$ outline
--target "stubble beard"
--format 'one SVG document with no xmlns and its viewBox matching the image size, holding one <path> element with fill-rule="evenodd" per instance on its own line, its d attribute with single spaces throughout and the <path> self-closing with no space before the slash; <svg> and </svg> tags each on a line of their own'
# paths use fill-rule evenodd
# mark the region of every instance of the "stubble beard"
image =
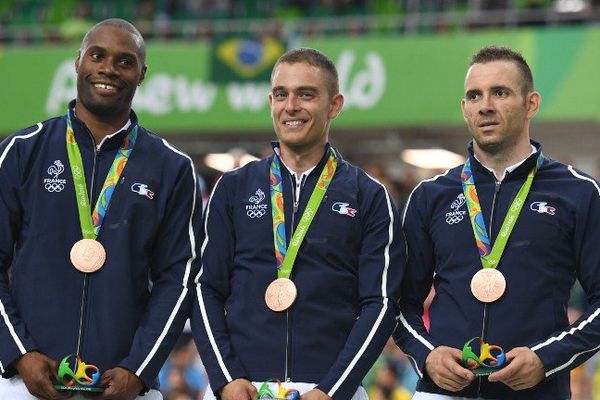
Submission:
<svg viewBox="0 0 600 400">
<path fill-rule="evenodd" d="M 472 136 L 474 141 L 479 149 L 483 152 L 490 155 L 494 155 L 499 153 L 503 151 L 505 146 L 505 142 L 502 138 L 495 135 L 489 135 L 489 136 L 484 133 L 479 131 L 478 127 L 471 127 L 470 132 Z"/>
<path fill-rule="evenodd" d="M 132 99 L 116 99 L 116 101 L 110 102 L 101 102 L 92 100 L 90 101 L 82 101 L 83 106 L 92 114 L 100 118 L 107 119 L 115 118 L 114 117 L 128 112 L 131 107 Z"/>
</svg>

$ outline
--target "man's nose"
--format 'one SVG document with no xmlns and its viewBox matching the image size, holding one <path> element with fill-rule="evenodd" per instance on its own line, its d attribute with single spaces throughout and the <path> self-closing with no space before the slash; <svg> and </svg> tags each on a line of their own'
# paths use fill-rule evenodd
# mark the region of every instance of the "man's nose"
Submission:
<svg viewBox="0 0 600 400">
<path fill-rule="evenodd" d="M 289 94 L 286 101 L 285 107 L 286 111 L 290 112 L 294 112 L 298 110 L 299 110 L 299 101 L 298 97 L 294 94 Z"/>
<path fill-rule="evenodd" d="M 493 100 L 490 95 L 483 95 L 481 100 L 479 112 L 482 114 L 486 114 L 491 113 L 495 111 Z"/>
<path fill-rule="evenodd" d="M 113 61 L 112 58 L 108 57 L 103 60 L 99 67 L 99 72 L 108 75 L 113 75 L 117 73 L 117 69 L 116 69 Z"/>
</svg>

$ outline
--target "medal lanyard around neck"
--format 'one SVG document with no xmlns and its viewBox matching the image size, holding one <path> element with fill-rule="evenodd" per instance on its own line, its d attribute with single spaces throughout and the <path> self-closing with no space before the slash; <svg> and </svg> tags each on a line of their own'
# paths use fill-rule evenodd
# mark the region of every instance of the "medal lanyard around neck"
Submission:
<svg viewBox="0 0 600 400">
<path fill-rule="evenodd" d="M 81 230 L 84 239 L 96 239 L 101 227 L 116 185 L 134 147 L 137 137 L 138 125 L 131 129 L 116 154 L 102 188 L 95 207 L 92 213 L 85 177 L 81 153 L 77 143 L 72 125 L 71 111 L 67 111 L 66 145 L 69 163 L 73 178 Z M 80 354 L 83 323 L 83 311 L 85 302 L 87 281 L 87 274 L 85 274 L 82 291 L 76 355 Z"/>
<path fill-rule="evenodd" d="M 66 143 L 69 163 L 74 182 L 77 203 L 80 222 L 83 238 L 90 239 L 96 239 L 101 227 L 117 183 L 135 145 L 138 131 L 138 124 L 133 128 L 124 139 L 122 144 L 116 154 L 105 181 L 102 188 L 94 209 L 92 213 L 85 177 L 85 173 L 82 159 L 79 147 L 76 141 L 71 119 L 71 111 L 69 110 L 67 114 Z"/>
<path fill-rule="evenodd" d="M 289 247 L 286 248 L 285 214 L 284 209 L 282 177 L 279 156 L 275 154 L 272 161 L 270 169 L 270 187 L 272 211 L 275 256 L 277 265 L 278 278 L 285 278 L 289 279 L 298 251 L 327 190 L 337 167 L 337 160 L 335 152 L 331 147 L 330 155 L 322 171 L 296 229 L 290 241 Z"/>
<path fill-rule="evenodd" d="M 488 235 L 471 168 L 470 158 L 465 163 L 461 175 L 462 185 L 476 242 L 483 268 L 496 268 L 499 264 L 500 259 L 530 190 L 535 175 L 543 162 L 544 156 L 540 151 L 535 167 L 529 173 L 526 180 L 520 188 L 507 213 L 493 247 L 490 244 L 490 239 Z"/>
</svg>

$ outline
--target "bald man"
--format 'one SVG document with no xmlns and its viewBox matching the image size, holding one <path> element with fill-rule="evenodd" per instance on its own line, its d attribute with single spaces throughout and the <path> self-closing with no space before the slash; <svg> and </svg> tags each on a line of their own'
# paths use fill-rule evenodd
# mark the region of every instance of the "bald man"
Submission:
<svg viewBox="0 0 600 400">
<path fill-rule="evenodd" d="M 85 371 L 87 376 L 100 376 L 96 386 L 104 390 L 96 399 L 131 400 L 145 393 L 144 399 L 161 399 L 156 376 L 178 337 L 189 312 L 188 286 L 196 271 L 195 258 L 201 207 L 198 203 L 196 175 L 190 158 L 141 126 L 131 107 L 133 97 L 147 70 L 144 40 L 136 28 L 125 20 L 110 19 L 93 26 L 84 38 L 75 63 L 77 75 L 77 97 L 69 104 L 65 115 L 50 119 L 14 133 L 0 144 L 0 338 L 0 385 L 0 399 L 61 399 L 73 393 L 55 388 L 60 383 L 58 371 L 60 361 L 73 362 L 78 357 L 91 367 Z"/>
</svg>

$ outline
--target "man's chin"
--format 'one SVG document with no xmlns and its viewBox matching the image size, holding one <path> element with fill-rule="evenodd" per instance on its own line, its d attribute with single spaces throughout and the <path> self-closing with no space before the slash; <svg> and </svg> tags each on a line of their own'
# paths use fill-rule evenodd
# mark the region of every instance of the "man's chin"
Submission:
<svg viewBox="0 0 600 400">
<path fill-rule="evenodd" d="M 129 111 L 130 106 L 125 106 L 122 104 L 113 104 L 115 103 L 107 104 L 99 104 L 97 103 L 87 107 L 89 112 L 94 115 L 98 117 L 105 118 L 111 118 Z"/>
<path fill-rule="evenodd" d="M 483 151 L 487 153 L 494 153 L 502 149 L 502 142 L 495 140 L 479 140 L 475 139 L 475 141 L 478 147 Z"/>
</svg>

